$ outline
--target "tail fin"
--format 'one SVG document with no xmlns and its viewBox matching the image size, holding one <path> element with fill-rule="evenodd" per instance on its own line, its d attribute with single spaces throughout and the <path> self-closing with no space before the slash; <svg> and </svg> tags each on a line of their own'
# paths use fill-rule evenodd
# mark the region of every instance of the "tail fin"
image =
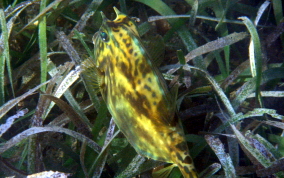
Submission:
<svg viewBox="0 0 284 178">
<path fill-rule="evenodd" d="M 171 173 L 174 167 L 175 169 L 176 165 L 173 164 L 173 165 L 168 166 L 162 169 L 157 171 L 152 174 L 153 178 L 162 178 L 169 177 L 169 176 Z"/>
<path fill-rule="evenodd" d="M 172 154 L 173 161 L 179 168 L 184 177 L 185 178 L 198 178 L 198 175 L 196 169 L 195 169 L 193 161 L 189 154 L 187 146 L 185 142 L 181 142 L 181 143 L 176 145 L 176 150 L 174 154 Z"/>
</svg>

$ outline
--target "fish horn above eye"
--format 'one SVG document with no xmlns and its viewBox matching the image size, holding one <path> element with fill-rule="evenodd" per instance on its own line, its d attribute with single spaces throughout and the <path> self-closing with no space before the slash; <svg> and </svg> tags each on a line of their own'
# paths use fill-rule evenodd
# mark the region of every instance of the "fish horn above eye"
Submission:
<svg viewBox="0 0 284 178">
<path fill-rule="evenodd" d="M 117 16 L 123 14 L 114 6 L 113 8 Z"/>
<path fill-rule="evenodd" d="M 102 11 L 99 13 L 101 13 L 102 19 L 103 21 L 107 21 L 108 19 Z"/>
</svg>

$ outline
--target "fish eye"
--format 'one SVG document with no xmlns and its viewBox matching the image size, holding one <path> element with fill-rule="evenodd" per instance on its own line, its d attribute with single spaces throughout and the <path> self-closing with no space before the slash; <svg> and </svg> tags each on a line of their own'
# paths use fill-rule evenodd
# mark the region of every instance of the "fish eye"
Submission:
<svg viewBox="0 0 284 178">
<path fill-rule="evenodd" d="M 105 32 L 100 32 L 101 39 L 105 42 L 108 42 L 109 39 L 107 33 Z"/>
</svg>

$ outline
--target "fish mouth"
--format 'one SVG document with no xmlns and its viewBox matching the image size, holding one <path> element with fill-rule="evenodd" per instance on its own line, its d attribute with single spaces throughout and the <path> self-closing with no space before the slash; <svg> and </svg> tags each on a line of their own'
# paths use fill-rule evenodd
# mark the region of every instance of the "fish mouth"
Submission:
<svg viewBox="0 0 284 178">
<path fill-rule="evenodd" d="M 97 31 L 93 36 L 92 41 L 95 46 L 96 42 L 96 41 L 98 37 L 100 31 Z"/>
</svg>

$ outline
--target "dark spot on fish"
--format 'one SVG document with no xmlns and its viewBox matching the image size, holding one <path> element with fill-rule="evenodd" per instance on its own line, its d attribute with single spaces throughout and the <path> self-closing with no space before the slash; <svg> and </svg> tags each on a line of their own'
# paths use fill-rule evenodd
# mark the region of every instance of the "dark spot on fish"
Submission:
<svg viewBox="0 0 284 178">
<path fill-rule="evenodd" d="M 152 94 L 153 99 L 154 98 L 156 97 L 156 93 L 154 91 Z M 156 105 L 156 104 L 155 103 L 155 105 Z"/>
<path fill-rule="evenodd" d="M 145 78 L 147 74 L 151 72 L 151 70 L 150 66 L 146 66 L 144 69 L 144 70 L 141 71 L 143 79 L 144 78 Z"/>
<path fill-rule="evenodd" d="M 142 63 L 142 64 L 139 65 L 139 69 L 141 72 L 144 71 L 145 66 L 146 65 Z"/>
<path fill-rule="evenodd" d="M 110 74 L 112 74 L 114 71 L 114 67 L 113 63 L 109 62 L 108 65 L 107 69 L 108 69 Z M 109 58 L 109 60 L 110 60 L 110 59 Z"/>
<path fill-rule="evenodd" d="M 131 84 L 132 84 L 132 89 L 135 90 L 136 89 L 136 85 L 133 81 Z"/>
<path fill-rule="evenodd" d="M 192 164 L 193 162 L 190 156 L 186 156 L 183 162 L 188 164 Z"/>
<path fill-rule="evenodd" d="M 136 82 L 139 84 L 141 84 L 141 80 L 140 79 Z"/>
<path fill-rule="evenodd" d="M 184 166 L 184 168 L 185 172 L 189 174 L 190 173 L 191 173 L 189 169 L 187 168 L 189 167 Z"/>
<path fill-rule="evenodd" d="M 110 56 L 106 55 L 108 56 L 105 56 L 102 58 L 98 60 L 99 64 L 99 68 L 104 69 L 102 68 L 106 68 L 105 67 L 109 61 L 110 60 Z"/>
<path fill-rule="evenodd" d="M 132 62 L 129 62 L 128 60 L 129 68 L 130 72 L 134 71 L 133 70 L 133 66 Z"/>
<path fill-rule="evenodd" d="M 176 153 L 176 158 L 177 156 L 178 160 L 182 160 L 182 156 L 178 153 Z"/>
<path fill-rule="evenodd" d="M 146 95 L 142 94 L 140 94 L 140 98 L 144 100 L 147 98 Z"/>
<path fill-rule="evenodd" d="M 119 36 L 122 37 L 124 35 L 121 33 L 119 33 Z"/>
<path fill-rule="evenodd" d="M 139 60 L 139 58 L 135 60 L 135 66 L 138 66 Z"/>
<path fill-rule="evenodd" d="M 138 92 L 136 92 L 137 98 L 136 100 L 131 93 L 127 94 L 126 96 L 130 103 L 132 107 L 133 108 L 137 111 L 136 112 L 146 116 L 148 119 L 150 116 L 147 109 L 141 104 L 141 102 L 142 100 L 144 104 L 148 107 L 150 106 L 150 104 L 148 100 L 144 100 L 146 99 L 146 96 L 142 94 L 141 94 Z"/>
<path fill-rule="evenodd" d="M 123 43 L 127 44 L 127 38 L 124 38 L 123 41 Z"/>
<path fill-rule="evenodd" d="M 114 53 L 113 49 L 111 45 L 108 45 L 108 48 L 110 51 L 112 55 Z"/>
<path fill-rule="evenodd" d="M 124 58 L 127 58 L 127 56 L 124 50 L 120 48 L 119 48 L 121 53 L 122 53 Z"/>
<path fill-rule="evenodd" d="M 125 62 L 120 62 L 121 68 L 121 69 L 126 70 L 128 70 L 126 65 Z"/>
<path fill-rule="evenodd" d="M 134 54 L 135 57 L 138 55 L 136 51 Z"/>
<path fill-rule="evenodd" d="M 134 76 L 138 76 L 138 72 L 137 68 L 135 68 L 134 75 Z"/>
<path fill-rule="evenodd" d="M 130 70 L 129 70 L 127 65 L 123 62 L 122 61 L 120 65 L 121 67 L 121 71 L 124 75 L 126 79 L 127 78 L 129 80 L 133 79 L 133 76 Z"/>
<path fill-rule="evenodd" d="M 182 142 L 176 145 L 176 146 L 179 150 L 183 151 L 188 149 L 187 148 L 185 142 Z"/>
<path fill-rule="evenodd" d="M 145 68 L 145 73 L 150 73 L 152 70 L 149 65 L 147 66 L 149 67 Z"/>
<path fill-rule="evenodd" d="M 151 91 L 151 89 L 148 85 L 144 85 L 144 88 L 149 91 Z"/>
<path fill-rule="evenodd" d="M 151 78 L 149 76 L 148 80 L 151 84 L 152 81 Z"/>
<path fill-rule="evenodd" d="M 130 49 L 129 50 L 129 54 L 132 54 L 133 50 L 132 48 Z"/>
<path fill-rule="evenodd" d="M 141 65 L 140 63 L 139 70 L 142 74 L 142 77 L 145 78 L 147 74 L 148 73 L 152 70 L 149 69 L 149 67 L 142 63 Z"/>
<path fill-rule="evenodd" d="M 119 60 L 119 57 L 117 55 L 116 57 L 116 62 L 120 61 Z"/>
<path fill-rule="evenodd" d="M 178 167 L 182 167 L 182 164 L 178 163 L 177 165 Z"/>
<path fill-rule="evenodd" d="M 155 102 L 153 102 L 153 105 L 157 105 L 157 103 Z"/>
<path fill-rule="evenodd" d="M 131 44 L 132 43 L 126 43 L 126 47 L 129 48 Z"/>
<path fill-rule="evenodd" d="M 119 47 L 120 45 L 120 43 L 114 38 L 112 38 L 112 41 L 115 47 Z"/>
<path fill-rule="evenodd" d="M 145 100 L 144 98 L 144 104 L 149 108 L 151 108 L 151 105 L 149 101 L 145 95 L 144 96 Z"/>
</svg>

